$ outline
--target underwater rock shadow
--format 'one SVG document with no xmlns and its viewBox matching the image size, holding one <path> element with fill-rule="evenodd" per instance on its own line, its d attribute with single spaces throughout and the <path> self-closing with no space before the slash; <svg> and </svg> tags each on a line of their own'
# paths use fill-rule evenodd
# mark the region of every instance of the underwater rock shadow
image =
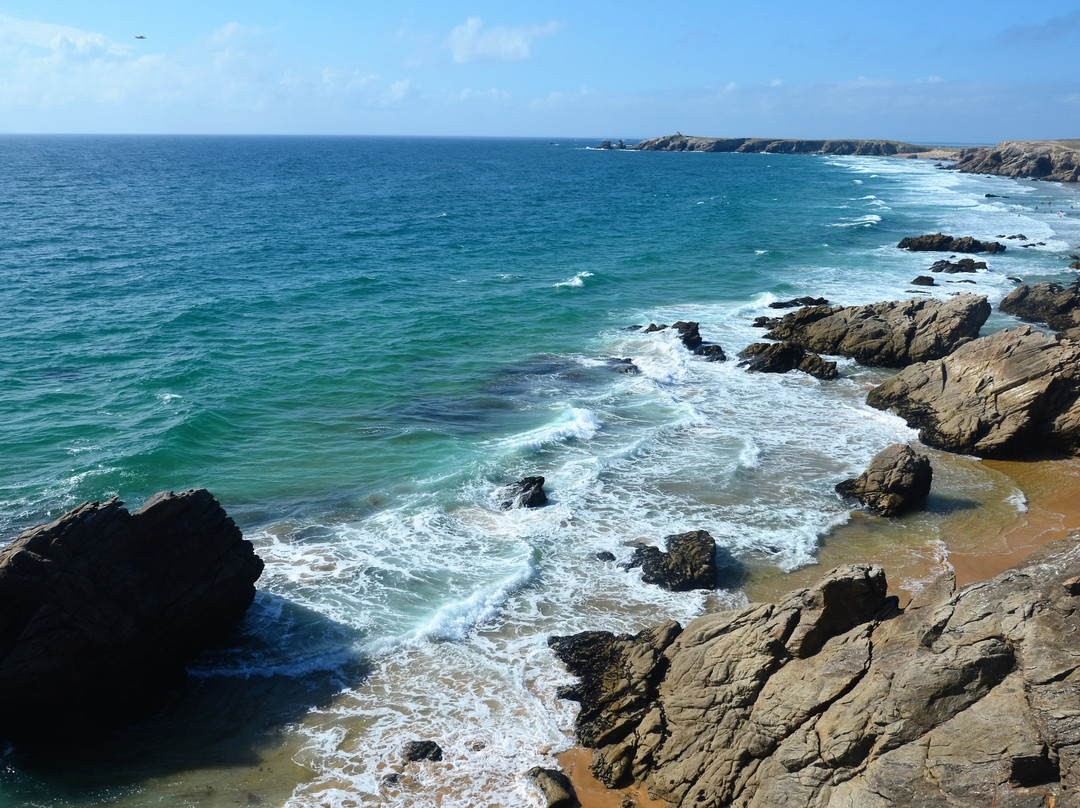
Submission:
<svg viewBox="0 0 1080 808">
<path fill-rule="evenodd" d="M 238 640 L 228 648 L 211 649 L 192 662 L 185 685 L 169 695 L 167 703 L 152 715 L 134 723 L 57 737 L 29 740 L 12 747 L 0 759 L 0 792 L 12 797 L 48 793 L 52 800 L 64 795 L 79 804 L 91 791 L 101 796 L 132 792 L 145 781 L 195 769 L 258 766 L 263 759 L 261 750 L 273 745 L 275 736 L 287 725 L 302 720 L 310 710 L 327 707 L 343 689 L 361 684 L 371 668 L 359 653 L 360 633 L 304 606 L 261 591 L 238 628 Z"/>
</svg>

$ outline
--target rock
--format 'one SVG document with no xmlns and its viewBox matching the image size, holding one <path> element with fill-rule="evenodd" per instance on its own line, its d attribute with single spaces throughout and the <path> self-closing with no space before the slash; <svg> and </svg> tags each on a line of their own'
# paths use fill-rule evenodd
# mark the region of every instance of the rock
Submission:
<svg viewBox="0 0 1080 808">
<path fill-rule="evenodd" d="M 866 471 L 857 478 L 848 479 L 838 484 L 835 489 L 840 496 L 856 499 L 881 516 L 892 517 L 913 509 L 923 503 L 930 492 L 932 479 L 932 470 L 929 458 L 925 455 L 917 454 L 910 446 L 903 444 L 894 444 L 879 452 L 871 461 Z"/>
<path fill-rule="evenodd" d="M 75 731 L 145 713 L 185 679 L 185 665 L 209 645 L 226 641 L 251 603 L 263 563 L 215 498 L 206 489 L 158 493 L 131 515 L 119 500 L 83 503 L 51 523 L 27 530 L 0 552 L 0 738 L 50 735 L 58 728 Z"/>
<path fill-rule="evenodd" d="M 651 323 L 644 329 L 643 333 L 652 333 L 663 330 L 667 329 L 669 327 L 665 324 L 659 324 Z"/>
<path fill-rule="evenodd" d="M 606 365 L 617 373 L 634 374 L 640 373 L 640 369 L 636 365 L 631 358 L 610 358 L 605 361 Z"/>
<path fill-rule="evenodd" d="M 642 140 L 631 148 L 638 150 L 728 152 L 751 153 L 806 154 L 827 154 L 873 156 L 914 155 L 934 150 L 930 147 L 893 141 L 871 140 L 806 140 L 759 138 L 715 138 L 688 136 L 677 134 Z"/>
<path fill-rule="evenodd" d="M 1075 146 L 1075 141 L 1007 141 L 990 147 L 962 149 L 958 154 L 954 169 L 969 173 L 980 173 L 1014 177 L 1023 177 L 1062 182 L 1080 182 L 1080 151 Z"/>
<path fill-rule="evenodd" d="M 1080 536 L 1041 548 L 1021 567 L 953 593 L 950 588 L 900 613 L 888 596 L 881 568 L 859 565 L 836 568 L 812 589 L 795 591 L 777 602 L 699 616 L 681 631 L 672 623 L 629 637 L 592 632 L 549 641 L 554 652 L 580 680 L 572 693 L 582 702 L 576 730 L 583 743 L 595 749 L 593 773 L 611 788 L 640 782 L 672 808 L 795 806 L 942 808 L 949 806 L 1075 806 L 1080 783 L 1080 718 L 1080 667 L 1076 662 L 1080 612 L 1074 580 L 1080 561 Z"/>
<path fill-rule="evenodd" d="M 616 556 L 612 552 L 608 551 L 598 551 L 594 556 L 598 561 L 605 562 L 612 562 L 616 560 Z"/>
<path fill-rule="evenodd" d="M 944 302 L 930 299 L 916 299 L 851 307 L 807 307 L 785 315 L 777 326 L 764 336 L 771 339 L 789 341 L 807 350 L 828 355 L 849 356 L 864 365 L 882 367 L 901 367 L 916 362 L 942 357 L 975 338 L 991 311 L 985 296 L 963 295 Z"/>
<path fill-rule="evenodd" d="M 575 791 L 568 777 L 560 771 L 553 769 L 535 767 L 525 772 L 533 781 L 545 799 L 547 808 L 573 808 L 579 804 Z"/>
<path fill-rule="evenodd" d="M 1067 268 L 1080 270 L 1080 260 L 1076 260 L 1069 264 Z"/>
<path fill-rule="evenodd" d="M 825 306 L 829 305 L 829 301 L 824 298 L 817 298 L 806 296 L 785 301 L 776 301 L 769 304 L 769 308 L 780 309 L 810 306 Z"/>
<path fill-rule="evenodd" d="M 753 343 L 737 355 L 745 361 L 739 363 L 750 371 L 770 373 L 784 373 L 797 369 L 817 378 L 825 380 L 835 379 L 838 375 L 836 362 L 824 361 L 818 354 L 807 351 L 800 347 L 789 342 L 778 342 L 774 343 Z"/>
<path fill-rule="evenodd" d="M 435 741 L 429 740 L 414 740 L 405 743 L 402 747 L 401 754 L 403 759 L 406 763 L 426 760 L 434 762 L 443 760 L 443 752 L 441 748 Z"/>
<path fill-rule="evenodd" d="M 782 318 L 780 317 L 773 317 L 759 316 L 753 320 L 752 325 L 755 327 L 771 329 L 777 327 Z"/>
<path fill-rule="evenodd" d="M 938 233 L 914 237 L 908 237 L 901 240 L 898 244 L 898 248 L 913 251 L 938 251 L 968 253 L 979 253 L 983 252 L 994 254 L 1005 251 L 1006 247 L 998 242 L 983 242 L 967 236 L 958 238 Z"/>
<path fill-rule="evenodd" d="M 1071 338 L 1076 339 L 1080 338 L 1080 279 L 1066 288 L 1054 283 L 1038 283 L 1030 285 L 1022 285 L 1016 288 L 1000 302 L 999 307 L 1001 311 L 1030 322 L 1043 323 Z"/>
<path fill-rule="evenodd" d="M 922 443 L 950 451 L 990 458 L 1031 457 L 1043 452 L 1080 454 L 1080 343 L 1034 331 L 1028 326 L 984 337 L 964 345 L 946 358 L 909 366 L 871 391 L 866 402 L 879 409 L 893 409 L 912 426 L 919 428 Z"/>
<path fill-rule="evenodd" d="M 726 361 L 726 356 L 721 346 L 714 343 L 706 342 L 700 337 L 699 323 L 692 321 L 678 321 L 671 326 L 678 332 L 685 347 L 696 355 L 701 356 L 709 361 Z"/>
<path fill-rule="evenodd" d="M 955 262 L 944 260 L 937 261 L 930 267 L 930 271 L 934 273 L 944 273 L 948 274 L 963 273 L 973 273 L 980 269 L 985 269 L 988 265 L 983 261 L 977 262 L 969 258 L 965 258 Z"/>
<path fill-rule="evenodd" d="M 726 355 L 721 346 L 714 343 L 704 343 L 696 348 L 693 352 L 695 356 L 700 356 L 709 361 L 726 361 Z"/>
<path fill-rule="evenodd" d="M 545 478 L 541 476 L 524 477 L 521 481 L 499 488 L 493 495 L 499 507 L 503 510 L 538 507 L 545 505 L 548 500 L 543 488 Z"/>
<path fill-rule="evenodd" d="M 651 545 L 637 547 L 627 565 L 628 569 L 641 567 L 643 581 L 673 591 L 686 591 L 694 589 L 713 589 L 717 580 L 716 557 L 716 542 L 704 529 L 665 537 L 666 553 Z"/>
<path fill-rule="evenodd" d="M 927 286 L 934 286 L 935 282 L 933 278 L 929 276 L 921 275 L 923 276 L 918 276 L 911 281 L 912 285 Z"/>
</svg>

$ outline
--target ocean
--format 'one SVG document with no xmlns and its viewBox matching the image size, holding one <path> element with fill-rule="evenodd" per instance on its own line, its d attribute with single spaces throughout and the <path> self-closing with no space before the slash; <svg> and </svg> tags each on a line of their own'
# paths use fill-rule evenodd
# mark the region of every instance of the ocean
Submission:
<svg viewBox="0 0 1080 808">
<path fill-rule="evenodd" d="M 865 392 L 889 373 L 841 360 L 839 380 L 747 373 L 734 355 L 764 333 L 751 325 L 773 302 L 810 294 L 841 304 L 977 291 L 996 303 L 1021 279 L 1072 281 L 1068 256 L 1080 245 L 1080 191 L 1055 184 L 951 173 L 929 161 L 892 158 L 600 151 L 594 141 L 499 139 L 0 136 L 0 340 L 0 542 L 88 500 L 119 496 L 133 510 L 156 491 L 206 487 L 219 499 L 267 564 L 235 648 L 208 652 L 192 665 L 190 698 L 139 727 L 42 754 L 8 748 L 0 761 L 0 802 L 6 806 L 540 806 L 524 772 L 572 745 L 575 705 L 554 695 L 570 679 L 547 648 L 547 636 L 596 629 L 633 633 L 664 618 L 685 621 L 709 609 L 741 605 L 759 588 L 820 563 L 830 547 L 853 545 L 945 560 L 954 532 L 971 529 L 972 510 L 1006 519 L 1027 505 L 1010 479 L 972 459 L 944 459 L 926 512 L 893 522 L 854 514 L 832 491 L 886 445 L 918 438 L 900 419 L 865 406 Z M 706 528 L 720 544 L 724 584 L 714 592 L 668 593 L 622 568 L 637 540 L 661 545 L 664 535 Z M 975 275 L 937 275 L 934 288 L 910 285 L 939 255 L 898 251 L 900 238 L 939 231 L 985 239 L 1024 234 Z M 551 503 L 540 509 L 501 511 L 492 492 L 527 475 L 543 475 Z M 698 320 L 703 339 L 723 345 L 728 362 L 708 362 L 686 351 L 670 329 L 648 334 L 631 326 Z M 436 739 L 444 760 L 403 766 L 400 746 L 411 739 Z M 1017 324 L 995 312 L 983 333 Z"/>
</svg>

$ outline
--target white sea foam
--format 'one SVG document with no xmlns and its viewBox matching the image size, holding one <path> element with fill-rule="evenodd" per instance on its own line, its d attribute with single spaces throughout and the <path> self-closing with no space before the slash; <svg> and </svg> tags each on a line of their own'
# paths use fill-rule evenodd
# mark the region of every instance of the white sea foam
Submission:
<svg viewBox="0 0 1080 808">
<path fill-rule="evenodd" d="M 584 278 L 593 277 L 594 273 L 587 271 L 581 271 L 576 274 L 570 279 L 552 284 L 552 288 L 563 287 L 574 287 L 576 288 L 584 286 Z"/>
<path fill-rule="evenodd" d="M 573 439 L 587 440 L 593 437 L 602 428 L 602 424 L 595 413 L 587 409 L 578 407 L 571 407 L 559 415 L 553 422 L 521 434 L 505 439 L 503 444 L 513 448 L 537 450 L 547 445 Z"/>
<path fill-rule="evenodd" d="M 882 217 L 876 214 L 866 214 L 862 216 L 843 219 L 839 222 L 826 225 L 830 227 L 842 227 L 846 228 L 853 227 L 867 227 L 872 226 L 882 221 Z"/>
<path fill-rule="evenodd" d="M 1026 497 L 1022 491 L 1018 490 L 1006 499 L 1006 502 L 1011 505 L 1020 513 L 1026 513 L 1029 509 Z"/>
</svg>

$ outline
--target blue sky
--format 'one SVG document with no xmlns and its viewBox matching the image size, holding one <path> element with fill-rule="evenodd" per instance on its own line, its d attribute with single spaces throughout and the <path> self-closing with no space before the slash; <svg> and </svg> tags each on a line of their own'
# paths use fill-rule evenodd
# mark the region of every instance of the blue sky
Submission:
<svg viewBox="0 0 1080 808">
<path fill-rule="evenodd" d="M 996 142 L 1008 139 L 1080 137 L 1080 3 L 950 2 L 800 2 L 672 4 L 654 2 L 424 2 L 197 0 L 169 4 L 130 0 L 0 0 L 0 132 L 459 135 L 614 138 L 635 139 L 674 132 L 715 136 L 891 138 L 919 142 Z"/>
</svg>

